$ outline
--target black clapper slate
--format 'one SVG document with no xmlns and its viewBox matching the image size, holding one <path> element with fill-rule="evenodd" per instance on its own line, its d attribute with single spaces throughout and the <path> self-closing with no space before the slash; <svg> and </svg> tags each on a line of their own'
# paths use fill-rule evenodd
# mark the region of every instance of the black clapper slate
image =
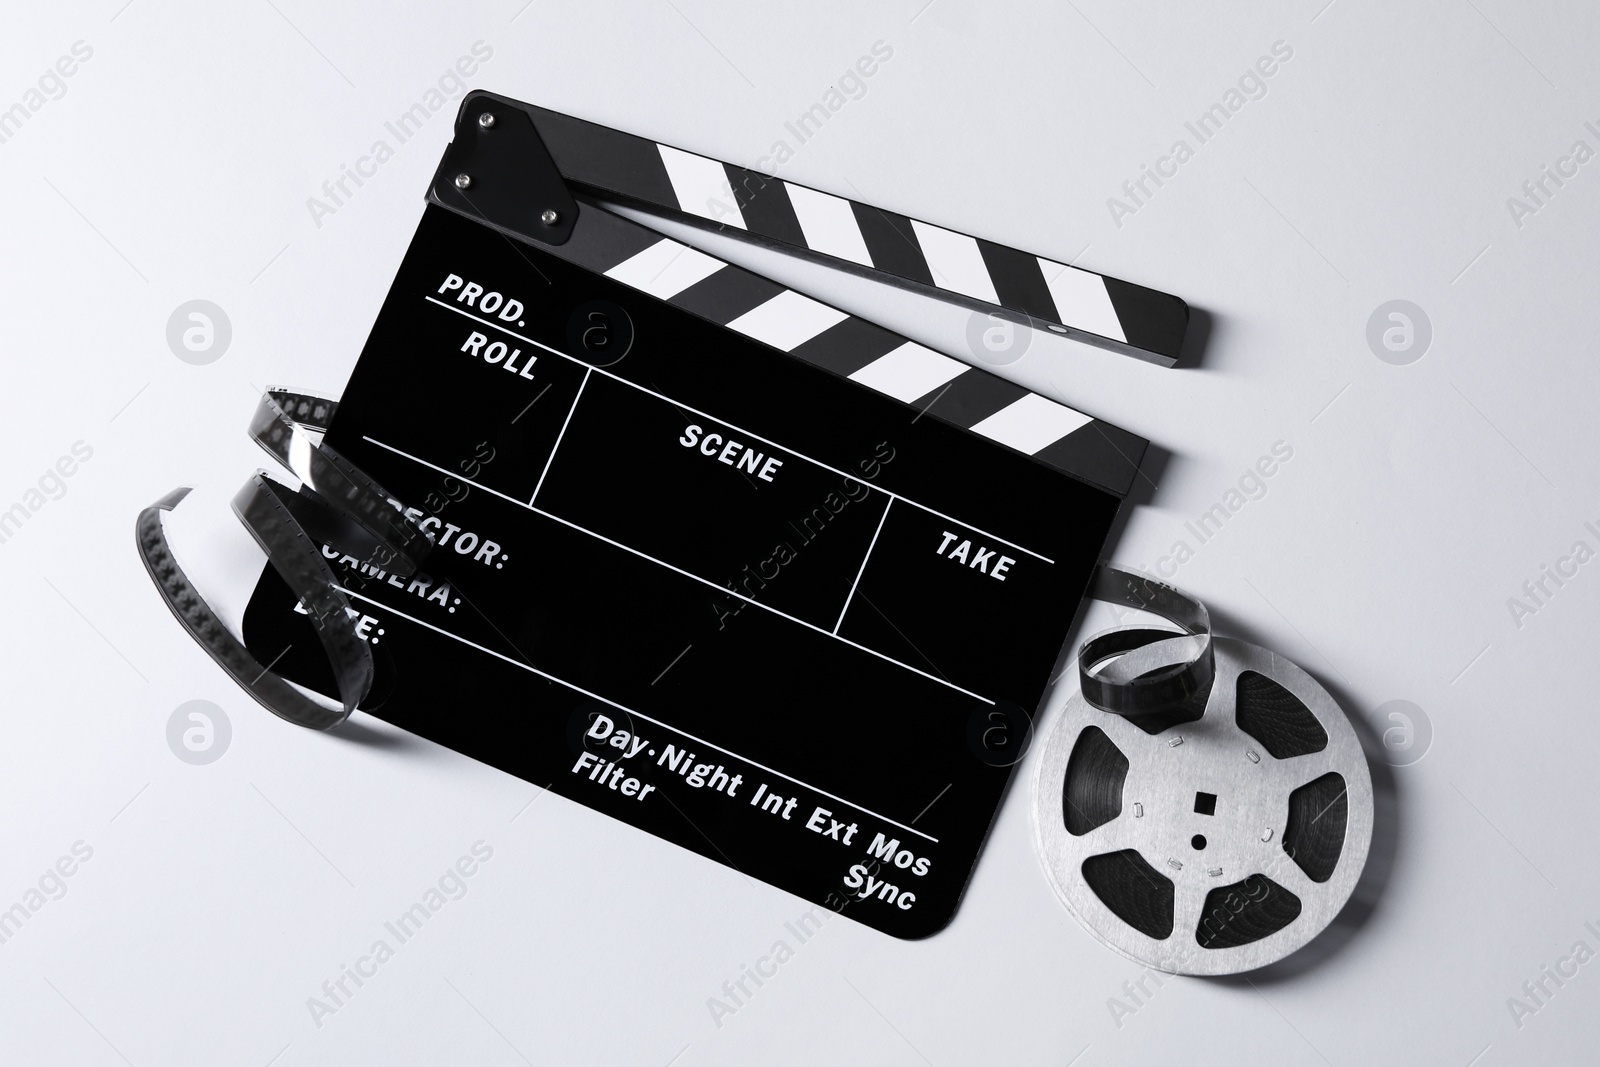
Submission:
<svg viewBox="0 0 1600 1067">
<path fill-rule="evenodd" d="M 899 938 L 926 937 L 950 922 L 1007 785 L 1021 745 L 1121 501 L 1121 496 L 834 373 L 579 266 L 555 253 L 429 205 L 366 345 L 325 440 L 401 498 L 435 517 L 440 540 L 419 579 L 393 579 L 329 559 L 360 612 L 378 667 L 368 713 Z M 247 646 L 288 678 L 326 692 L 333 682 L 308 622 L 268 567 L 244 617 Z M 597 301 L 627 353 L 582 344 Z M 462 301 L 473 285 L 505 299 L 489 314 Z"/>
</svg>

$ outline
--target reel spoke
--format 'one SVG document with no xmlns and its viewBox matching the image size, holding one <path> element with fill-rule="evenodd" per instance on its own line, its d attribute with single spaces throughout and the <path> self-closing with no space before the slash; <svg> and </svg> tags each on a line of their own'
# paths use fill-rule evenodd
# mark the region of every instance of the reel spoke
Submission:
<svg viewBox="0 0 1600 1067">
<path fill-rule="evenodd" d="M 1036 782 L 1037 829 L 1051 882 L 1074 915 L 1102 942 L 1142 964 L 1178 974 L 1228 974 L 1256 969 L 1292 953 L 1321 932 L 1349 898 L 1366 860 L 1372 828 L 1372 790 L 1364 752 L 1341 708 L 1311 677 L 1287 660 L 1245 642 L 1212 637 L 1205 646 L 1214 657 L 1214 672 L 1202 711 L 1159 724 L 1096 707 L 1080 692 L 1069 701 L 1046 743 Z M 1170 669 L 1175 654 L 1195 645 L 1189 638 L 1161 635 L 1153 653 L 1124 652 L 1124 667 L 1106 675 L 1104 659 L 1095 665 L 1111 685 L 1143 668 Z M 1069 790 L 1103 820 L 1077 819 L 1078 833 L 1069 832 L 1062 808 Z"/>
</svg>

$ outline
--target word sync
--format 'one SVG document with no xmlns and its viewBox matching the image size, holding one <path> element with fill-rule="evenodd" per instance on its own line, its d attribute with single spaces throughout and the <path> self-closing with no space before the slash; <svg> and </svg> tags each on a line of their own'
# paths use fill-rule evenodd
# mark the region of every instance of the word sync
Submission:
<svg viewBox="0 0 1600 1067">
<path fill-rule="evenodd" d="M 901 848 L 897 838 L 887 839 L 879 832 L 867 850 L 874 860 L 852 865 L 844 878 L 845 888 L 855 891 L 856 900 L 878 899 L 903 910 L 910 910 L 916 902 L 916 894 L 876 875 L 887 863 L 918 877 L 926 876 L 932 864 L 928 857 L 918 857 L 908 849 Z"/>
</svg>

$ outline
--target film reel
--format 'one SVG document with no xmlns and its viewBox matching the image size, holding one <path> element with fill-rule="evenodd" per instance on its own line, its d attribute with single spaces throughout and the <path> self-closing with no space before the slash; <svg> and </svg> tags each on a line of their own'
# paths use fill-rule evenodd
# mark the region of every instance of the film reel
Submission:
<svg viewBox="0 0 1600 1067">
<path fill-rule="evenodd" d="M 1357 734 L 1336 702 L 1308 673 L 1268 649 L 1210 634 L 1203 606 L 1183 593 L 1140 576 L 1103 568 L 1094 595 L 1157 612 L 1184 626 L 1184 633 L 1142 628 L 1109 631 L 1086 642 L 1079 667 L 1086 684 L 1068 703 L 1046 744 L 1035 785 L 1037 837 L 1049 879 L 1068 909 L 1098 940 L 1135 961 L 1168 973 L 1215 976 L 1253 970 L 1289 955 L 1327 928 L 1352 894 L 1366 861 L 1374 823 L 1371 778 Z M 1203 678 L 1205 688 L 1183 693 Z"/>
</svg>

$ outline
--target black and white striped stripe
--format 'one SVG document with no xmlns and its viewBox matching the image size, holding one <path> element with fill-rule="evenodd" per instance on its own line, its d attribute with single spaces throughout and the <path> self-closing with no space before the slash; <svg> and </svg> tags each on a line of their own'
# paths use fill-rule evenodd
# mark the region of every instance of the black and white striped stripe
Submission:
<svg viewBox="0 0 1600 1067">
<path fill-rule="evenodd" d="M 1147 443 L 1143 439 L 753 273 L 746 271 L 614 214 L 585 203 L 571 238 L 562 245 L 547 246 L 550 252 L 923 411 L 1033 457 L 1067 473 L 1123 496 L 1130 490 Z"/>
<path fill-rule="evenodd" d="M 1177 359 L 1187 325 L 1188 307 L 1179 298 L 743 168 L 541 108 L 524 105 L 562 174 L 572 183 L 595 195 L 636 203 L 746 233 L 788 250 L 808 253 L 910 288 L 932 289 L 981 307 L 1004 308 L 1072 336 L 1170 366 Z"/>
</svg>

